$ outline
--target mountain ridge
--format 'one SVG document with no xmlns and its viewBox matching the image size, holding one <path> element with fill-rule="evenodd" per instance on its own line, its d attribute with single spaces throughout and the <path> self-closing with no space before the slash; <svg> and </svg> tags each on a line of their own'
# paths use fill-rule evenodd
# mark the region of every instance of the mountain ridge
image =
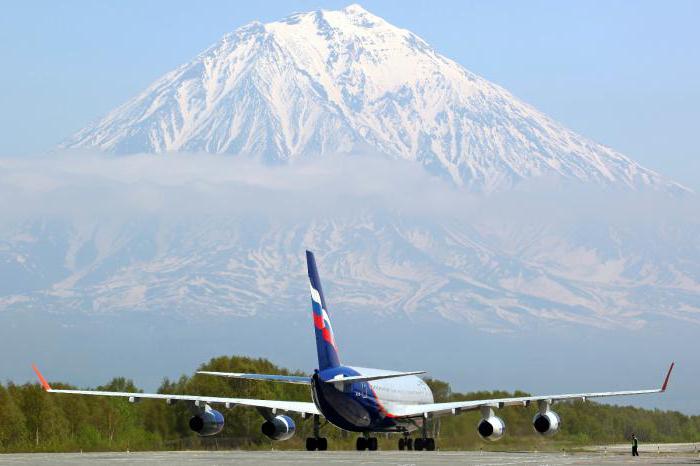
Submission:
<svg viewBox="0 0 700 466">
<path fill-rule="evenodd" d="M 155 81 L 147 89 L 62 143 L 62 149 L 91 149 L 120 154 L 138 153 L 199 152 L 222 153 L 256 158 L 272 164 L 284 164 L 331 154 L 373 153 L 416 162 L 431 172 L 477 192 L 491 192 L 514 187 L 524 180 L 548 176 L 628 189 L 650 189 L 675 192 L 686 191 L 684 187 L 638 164 L 622 154 L 574 133 L 503 89 L 439 54 L 415 33 L 394 26 L 355 4 L 342 9 L 297 13 L 272 23 L 251 22 L 228 34 L 193 59 Z"/>
</svg>

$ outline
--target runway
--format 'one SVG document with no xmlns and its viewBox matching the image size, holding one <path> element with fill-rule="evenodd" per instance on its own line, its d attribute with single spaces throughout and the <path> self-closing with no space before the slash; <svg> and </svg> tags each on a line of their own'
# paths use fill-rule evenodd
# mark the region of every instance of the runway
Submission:
<svg viewBox="0 0 700 466">
<path fill-rule="evenodd" d="M 188 451 L 179 452 L 110 453 L 24 454 L 0 455 L 0 464 L 15 465 L 132 465 L 172 465 L 177 466 L 210 465 L 305 465 L 310 464 L 329 465 L 449 465 L 454 464 L 477 465 L 591 465 L 626 464 L 700 464 L 700 456 L 689 453 L 668 455 L 655 453 L 649 453 L 637 458 L 622 454 L 586 453 L 567 454 L 557 453 L 531 453 L 429 452 L 317 452 L 282 451 Z"/>
</svg>

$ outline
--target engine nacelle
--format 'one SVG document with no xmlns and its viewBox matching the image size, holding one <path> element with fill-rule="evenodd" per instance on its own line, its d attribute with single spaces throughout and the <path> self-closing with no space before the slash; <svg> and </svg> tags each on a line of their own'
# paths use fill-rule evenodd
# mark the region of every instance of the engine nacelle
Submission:
<svg viewBox="0 0 700 466">
<path fill-rule="evenodd" d="M 289 417 L 285 415 L 278 415 L 270 420 L 266 420 L 261 427 L 262 433 L 273 440 L 280 441 L 287 440 L 295 434 L 295 429 L 296 429 L 294 421 Z"/>
<path fill-rule="evenodd" d="M 545 413 L 537 413 L 533 419 L 533 426 L 536 432 L 544 436 L 549 436 L 554 434 L 559 431 L 561 423 L 559 415 L 553 411 L 548 411 Z"/>
<path fill-rule="evenodd" d="M 220 412 L 210 408 L 208 408 L 202 412 L 193 416 L 189 421 L 189 428 L 201 436 L 209 436 L 217 434 L 224 428 L 224 417 Z"/>
<path fill-rule="evenodd" d="M 491 441 L 499 440 L 504 434 L 506 429 L 504 421 L 500 418 L 496 416 L 492 416 L 480 420 L 477 426 L 477 430 L 479 434 L 483 439 Z"/>
</svg>

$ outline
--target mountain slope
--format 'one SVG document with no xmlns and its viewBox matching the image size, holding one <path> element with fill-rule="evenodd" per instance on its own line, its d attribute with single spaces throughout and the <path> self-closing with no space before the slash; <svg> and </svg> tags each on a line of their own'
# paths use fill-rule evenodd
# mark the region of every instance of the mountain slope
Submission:
<svg viewBox="0 0 700 466">
<path fill-rule="evenodd" d="M 637 229 L 581 222 L 566 228 L 529 226 L 509 222 L 489 223 L 433 222 L 371 212 L 298 222 L 262 220 L 255 215 L 214 218 L 168 219 L 160 216 L 125 222 L 39 221 L 2 229 L 7 240 L 0 244 L 0 271 L 6 279 L 0 286 L 0 312 L 40 309 L 44 312 L 102 314 L 130 312 L 199 319 L 212 315 L 279 317 L 305 315 L 308 301 L 302 250 L 310 246 L 318 252 L 324 281 L 335 313 L 356 314 L 366 320 L 381 315 L 399 319 L 430 317 L 493 332 L 521 331 L 551 324 L 606 328 L 636 328 L 665 319 L 700 324 L 700 285 L 698 226 L 671 234 L 667 226 L 640 237 Z M 682 251 L 675 244 L 687 244 Z"/>
<path fill-rule="evenodd" d="M 625 188 L 647 188 L 676 191 L 684 188 L 641 166 L 621 154 L 570 131 L 502 89 L 439 54 L 414 33 L 396 27 L 354 4 L 342 10 L 296 14 L 272 24 L 251 23 L 229 34 L 194 59 L 154 82 L 148 89 L 67 140 L 61 147 L 69 149 L 93 149 L 115 153 L 209 152 L 250 156 L 274 164 L 338 153 L 374 153 L 419 162 L 430 171 L 476 191 L 489 192 L 513 186 L 526 179 L 548 176 Z"/>
</svg>

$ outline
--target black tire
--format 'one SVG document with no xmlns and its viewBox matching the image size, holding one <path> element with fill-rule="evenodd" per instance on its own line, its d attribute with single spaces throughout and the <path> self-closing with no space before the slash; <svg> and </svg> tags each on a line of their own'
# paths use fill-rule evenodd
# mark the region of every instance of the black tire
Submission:
<svg viewBox="0 0 700 466">
<path fill-rule="evenodd" d="M 319 451 L 326 451 L 328 447 L 328 443 L 327 438 L 322 437 L 317 439 L 317 447 Z"/>
<path fill-rule="evenodd" d="M 405 440 L 404 438 L 400 438 L 398 441 L 398 449 L 399 451 L 403 451 L 405 448 L 406 447 Z"/>
<path fill-rule="evenodd" d="M 406 448 L 406 450 L 411 451 L 413 450 L 413 441 L 411 438 L 407 438 L 405 442 Z"/>
<path fill-rule="evenodd" d="M 310 438 L 306 438 L 306 450 L 309 451 L 314 451 L 318 448 L 317 439 L 313 437 L 308 437 Z"/>
<path fill-rule="evenodd" d="M 425 442 L 425 450 L 430 451 L 435 451 L 436 446 L 434 438 L 427 438 Z"/>
<path fill-rule="evenodd" d="M 370 437 L 368 440 L 368 450 L 373 451 L 377 451 L 378 447 L 378 441 L 376 437 Z"/>
<path fill-rule="evenodd" d="M 417 451 L 422 451 L 424 447 L 424 439 L 422 438 L 416 438 L 414 442 L 414 450 Z"/>
<path fill-rule="evenodd" d="M 367 449 L 367 442 L 365 438 L 363 437 L 358 437 L 356 443 L 356 450 L 359 451 L 363 451 Z"/>
</svg>

